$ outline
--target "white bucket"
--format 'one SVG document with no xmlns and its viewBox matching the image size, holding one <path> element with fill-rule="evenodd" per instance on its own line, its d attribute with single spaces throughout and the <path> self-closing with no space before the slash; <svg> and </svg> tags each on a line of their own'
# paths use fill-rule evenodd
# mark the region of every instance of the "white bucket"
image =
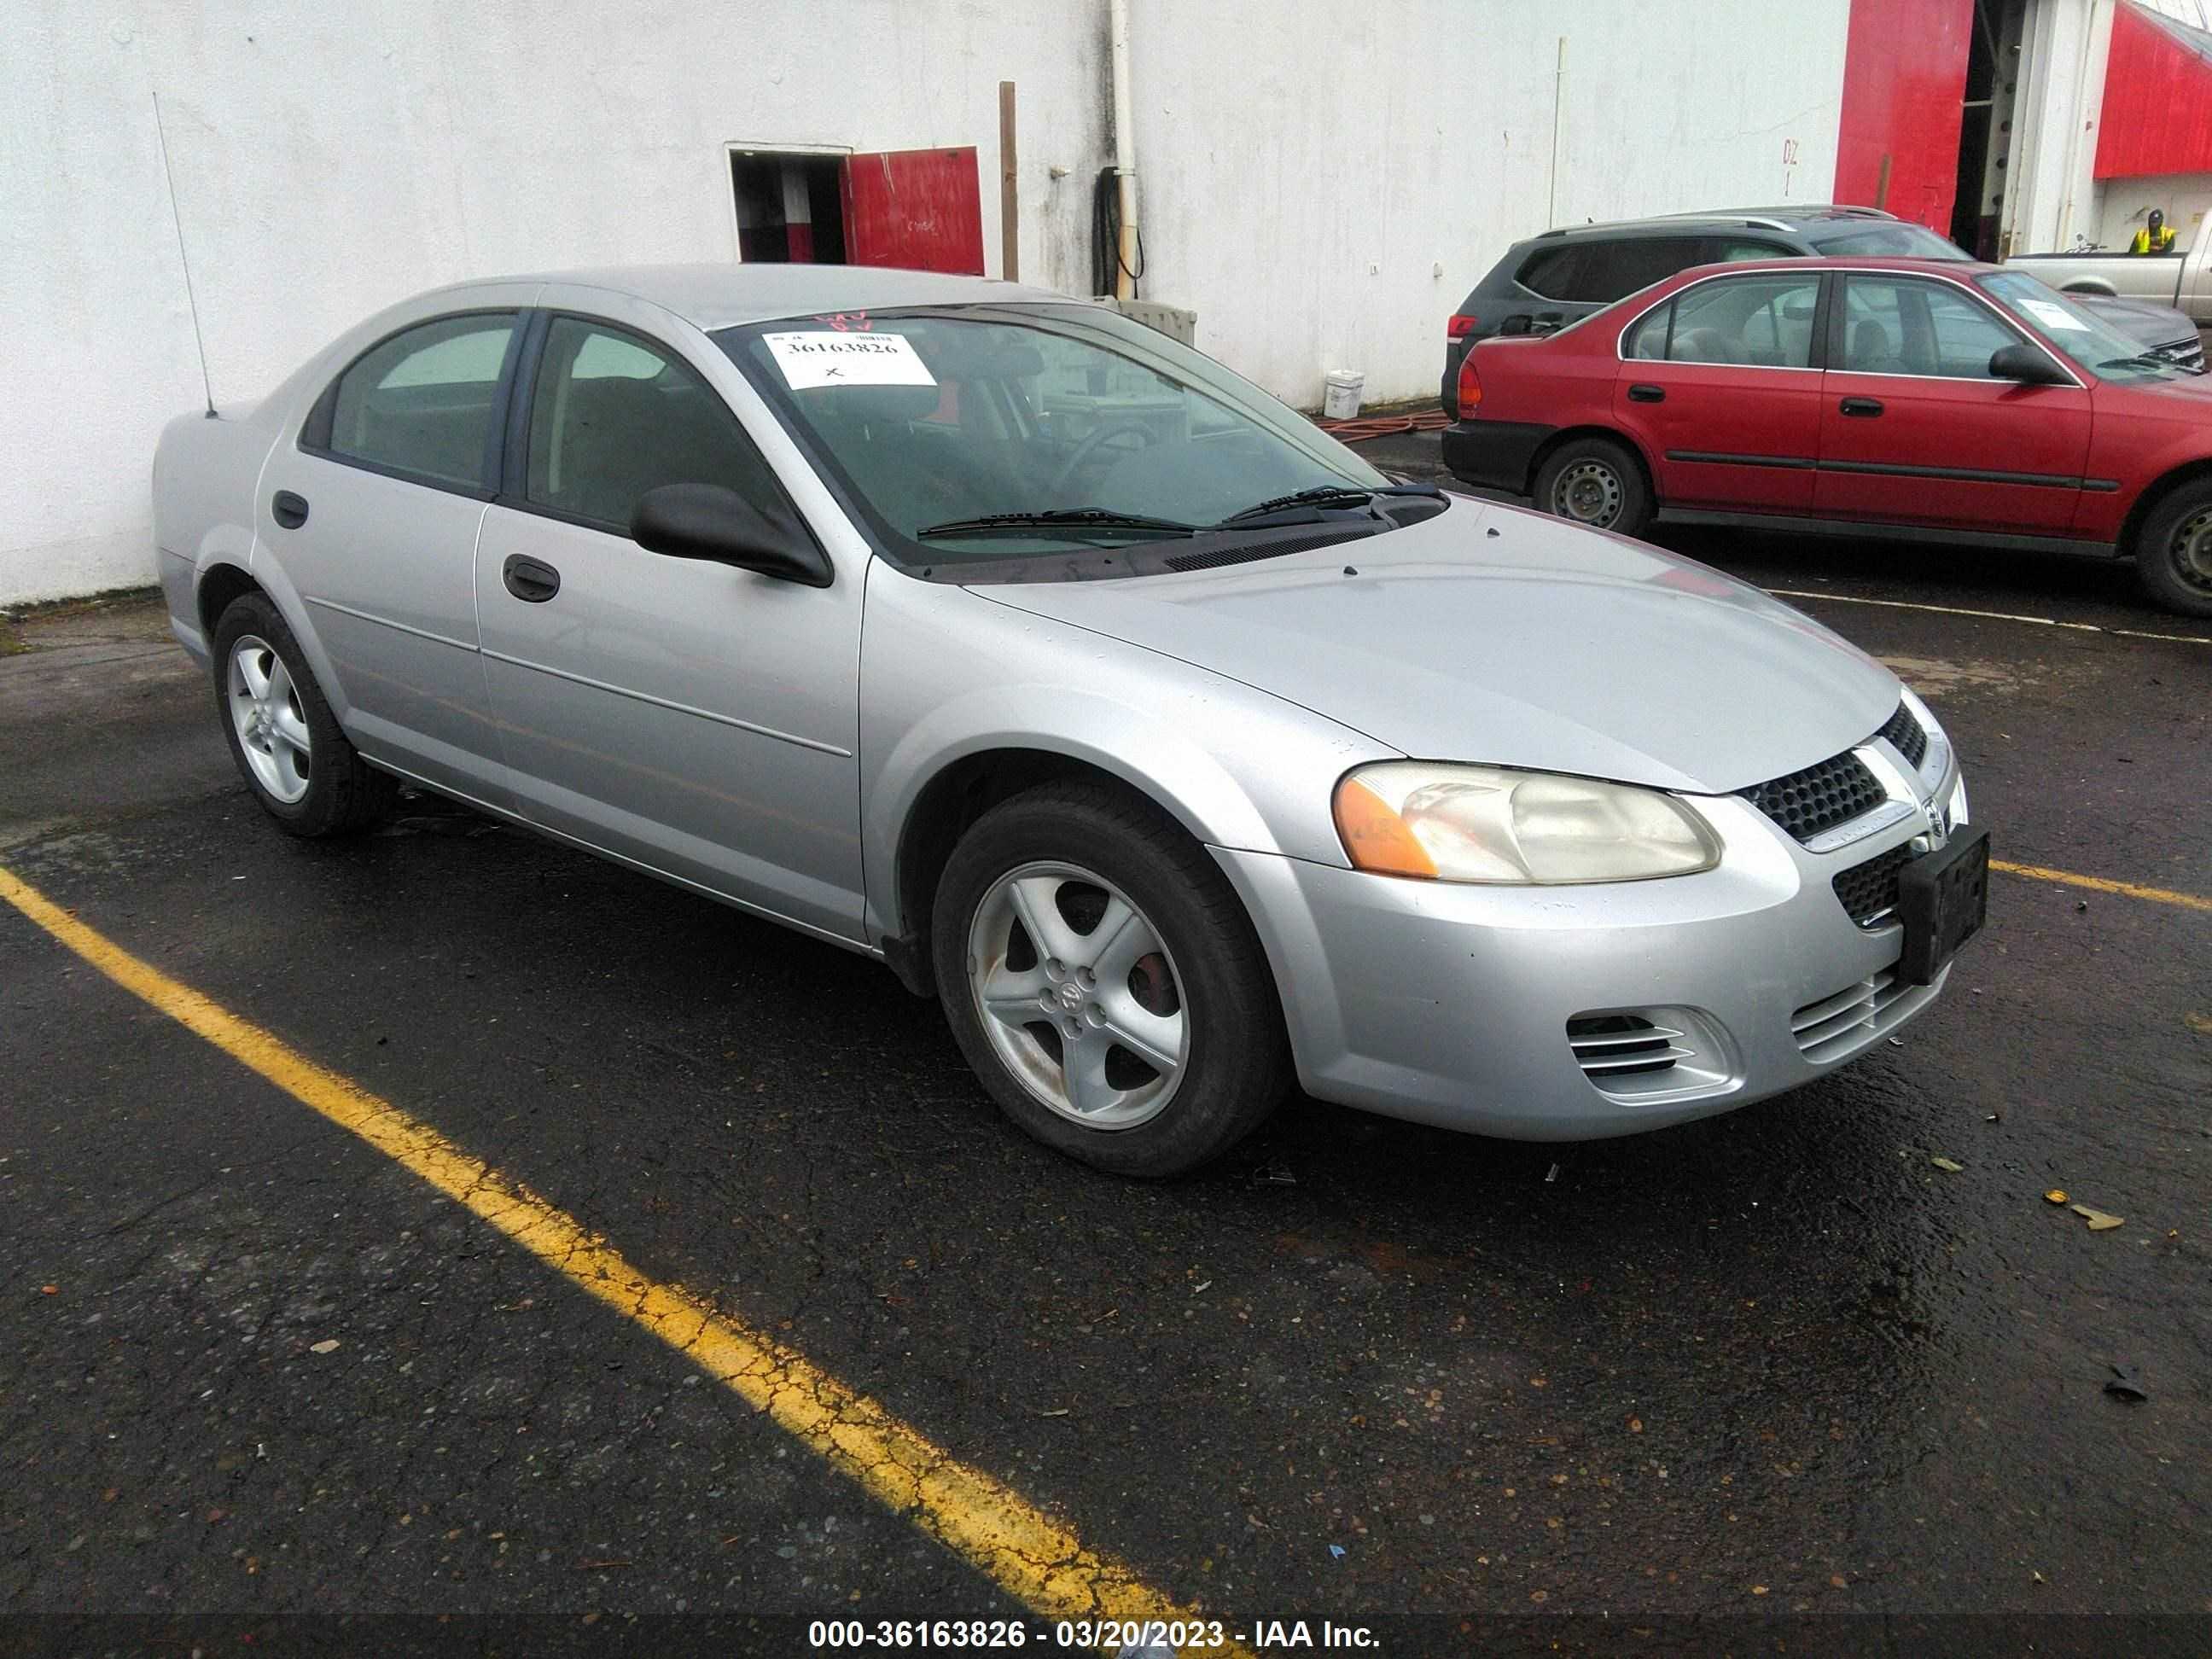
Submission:
<svg viewBox="0 0 2212 1659">
<path fill-rule="evenodd" d="M 1364 372 L 1340 369 L 1328 371 L 1325 376 L 1324 417 L 1330 420 L 1349 420 L 1358 414 L 1364 386 Z"/>
</svg>

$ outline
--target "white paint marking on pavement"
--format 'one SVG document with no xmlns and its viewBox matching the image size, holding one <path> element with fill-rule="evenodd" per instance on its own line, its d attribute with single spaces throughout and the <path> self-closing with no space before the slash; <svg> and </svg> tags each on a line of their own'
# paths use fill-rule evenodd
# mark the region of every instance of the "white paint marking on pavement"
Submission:
<svg viewBox="0 0 2212 1659">
<path fill-rule="evenodd" d="M 1772 596 L 1838 602 L 1999 620 L 2122 637 L 2212 646 L 2212 637 L 2173 635 L 2114 628 L 2039 617 L 1811 591 L 1774 589 L 1766 591 Z"/>
</svg>

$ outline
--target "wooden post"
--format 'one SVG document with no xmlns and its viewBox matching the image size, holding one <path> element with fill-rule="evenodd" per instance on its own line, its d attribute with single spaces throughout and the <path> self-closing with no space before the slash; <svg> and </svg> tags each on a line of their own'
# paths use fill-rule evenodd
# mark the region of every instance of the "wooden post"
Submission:
<svg viewBox="0 0 2212 1659">
<path fill-rule="evenodd" d="M 1018 169 L 1016 123 L 1016 88 L 1014 82 L 1002 81 L 999 85 L 1000 171 L 1000 204 L 1002 224 L 1001 278 L 1011 283 L 1019 280 Z"/>
<path fill-rule="evenodd" d="M 1889 195 L 1893 166 L 1893 155 L 1885 152 L 1881 158 L 1877 187 L 1874 206 L 1878 210 L 1886 210 Z"/>
</svg>

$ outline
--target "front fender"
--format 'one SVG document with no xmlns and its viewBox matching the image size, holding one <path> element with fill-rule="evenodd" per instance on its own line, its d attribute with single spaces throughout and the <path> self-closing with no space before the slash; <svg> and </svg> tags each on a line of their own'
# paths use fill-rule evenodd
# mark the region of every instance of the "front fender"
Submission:
<svg viewBox="0 0 2212 1659">
<path fill-rule="evenodd" d="M 919 581 L 878 562 L 872 568 L 861 670 L 861 804 L 869 933 L 879 939 L 912 930 L 901 912 L 896 872 L 903 831 L 931 781 L 960 762 L 992 750 L 1042 751 L 1077 760 L 1127 782 L 1210 846 L 1343 865 L 1346 860 L 1329 813 L 1334 784 L 1351 767 L 1398 752 L 1271 695 L 1139 647 L 990 602 L 956 586 Z"/>
</svg>

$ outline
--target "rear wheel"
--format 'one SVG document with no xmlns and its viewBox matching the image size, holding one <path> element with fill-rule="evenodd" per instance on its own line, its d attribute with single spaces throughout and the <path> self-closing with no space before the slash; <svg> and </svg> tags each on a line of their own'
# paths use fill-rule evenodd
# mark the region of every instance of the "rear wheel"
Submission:
<svg viewBox="0 0 2212 1659">
<path fill-rule="evenodd" d="M 1539 469 L 1534 501 L 1541 510 L 1584 526 L 1632 536 L 1640 535 L 1651 520 L 1654 505 L 1642 468 L 1635 455 L 1618 442 L 1602 437 L 1572 440 L 1553 452 Z"/>
<path fill-rule="evenodd" d="M 362 829 L 383 816 L 397 795 L 397 781 L 363 762 L 342 732 L 284 618 L 265 594 L 249 592 L 225 608 L 214 631 L 215 693 L 224 732 L 235 761 L 264 810 L 289 832 L 305 837 L 332 836 Z"/>
<path fill-rule="evenodd" d="M 1289 1056 L 1271 975 L 1242 905 L 1200 846 L 1146 804 L 1099 785 L 1047 785 L 1005 802 L 978 820 L 955 849 L 939 884 L 931 928 L 936 977 L 945 1012 L 964 1054 L 1002 1110 L 1039 1141 L 1101 1169 L 1143 1177 L 1179 1175 L 1213 1158 L 1255 1127 L 1289 1087 Z"/>
<path fill-rule="evenodd" d="M 2134 543 L 2138 579 L 2151 599 L 2169 609 L 2195 617 L 2212 617 L 2212 478 L 2194 480 L 2172 491 L 2153 508 L 2140 527 Z"/>
</svg>

